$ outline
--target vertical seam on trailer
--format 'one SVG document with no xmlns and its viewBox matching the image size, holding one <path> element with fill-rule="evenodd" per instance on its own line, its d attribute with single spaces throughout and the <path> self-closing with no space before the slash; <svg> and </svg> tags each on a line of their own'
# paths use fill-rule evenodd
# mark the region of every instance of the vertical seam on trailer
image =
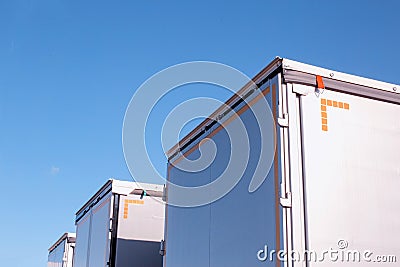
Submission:
<svg viewBox="0 0 400 267">
<path fill-rule="evenodd" d="M 168 201 L 168 186 L 170 179 L 170 173 L 171 167 L 170 169 L 168 164 L 167 169 L 167 180 L 165 188 L 165 215 L 164 234 L 164 248 L 163 263 L 163 267 L 166 267 L 167 265 L 167 259 L 166 261 L 167 255 L 167 250 L 168 228 L 168 212 L 169 208 Z M 171 164 L 170 161 L 169 164 Z"/>
<path fill-rule="evenodd" d="M 280 225 L 279 202 L 279 188 L 278 159 L 278 155 L 279 151 L 277 148 L 274 152 L 274 176 L 275 198 L 275 227 L 276 235 L 275 239 L 276 245 L 275 249 L 278 251 L 280 250 Z M 277 117 L 276 88 L 276 84 L 272 84 L 272 105 L 274 121 L 276 121 Z M 277 127 L 275 127 L 274 132 L 274 143 L 277 144 L 277 133 Z M 276 266 L 279 267 L 281 266 L 281 264 L 277 257 Z"/>
<path fill-rule="evenodd" d="M 284 192 L 282 193 L 286 198 L 286 192 L 291 192 L 290 168 L 289 145 L 289 129 L 283 128 L 282 127 L 281 132 L 282 141 L 279 143 L 282 145 L 280 158 L 282 163 L 281 166 L 282 171 L 281 172 L 282 178 L 281 182 L 285 185 L 283 186 Z M 282 214 L 282 231 L 286 232 L 282 235 L 283 248 L 287 253 L 292 250 L 292 246 L 290 241 L 292 234 L 290 227 L 291 223 L 291 209 L 283 209 Z M 288 99 L 288 85 L 284 85 L 280 82 L 278 85 L 278 93 L 282 94 L 280 98 L 282 102 L 282 114 L 289 114 Z M 287 266 L 290 266 L 288 259 Z"/>
<path fill-rule="evenodd" d="M 306 179 L 304 161 L 305 157 L 304 153 L 304 136 L 302 106 L 301 98 L 299 96 L 297 104 L 299 112 L 299 119 L 300 149 L 301 165 L 300 163 L 301 169 L 301 180 L 299 184 L 301 188 L 302 194 L 302 207 L 299 207 L 302 209 L 303 215 L 304 240 L 304 250 L 305 252 L 309 251 L 308 230 L 308 226 L 307 209 L 308 211 L 307 202 L 306 187 L 307 183 Z M 306 266 L 310 266 L 308 262 L 306 260 L 305 265 Z"/>
<path fill-rule="evenodd" d="M 209 221 L 210 219 L 209 226 L 209 244 L 208 248 L 209 252 L 209 267 L 211 267 L 211 227 L 212 229 L 211 225 L 212 221 L 211 215 L 212 215 L 211 211 L 212 205 L 210 204 L 212 203 L 208 204 L 209 208 L 209 219 L 210 217 Z M 209 176 L 210 178 L 210 183 L 211 181 L 212 173 L 212 169 L 211 166 L 209 172 L 210 176 Z"/>
<path fill-rule="evenodd" d="M 119 213 L 120 199 L 120 195 L 116 194 L 113 194 L 113 204 L 111 208 L 112 208 L 113 212 L 112 219 L 113 217 L 110 245 L 109 266 L 111 267 L 115 267 L 116 259 L 116 250 L 118 235 L 118 231 Z"/>
<path fill-rule="evenodd" d="M 89 214 L 89 230 L 88 239 L 87 250 L 86 254 L 87 256 L 86 261 L 86 265 L 87 267 L 89 266 L 90 256 L 91 237 L 92 231 L 92 210 L 90 207 Z"/>
</svg>

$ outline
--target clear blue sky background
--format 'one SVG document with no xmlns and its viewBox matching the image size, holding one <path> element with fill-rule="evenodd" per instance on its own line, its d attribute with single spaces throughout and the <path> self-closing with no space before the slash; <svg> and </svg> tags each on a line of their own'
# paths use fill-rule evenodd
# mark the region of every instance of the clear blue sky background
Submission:
<svg viewBox="0 0 400 267">
<path fill-rule="evenodd" d="M 1 191 L 0 195 L 2 239 L 0 246 L 1 266 L 43 267 L 46 263 L 47 247 L 65 231 L 74 231 L 74 213 L 108 178 L 131 179 L 123 158 L 121 139 L 121 131 L 124 112 L 136 88 L 153 74 L 173 64 L 195 60 L 209 60 L 229 64 L 252 77 L 277 55 L 333 69 L 400 84 L 399 52 L 400 34 L 399 1 L 250 1 L 130 1 L 2 0 L 0 4 L 0 166 Z M 164 171 L 166 161 L 155 141 L 150 150 L 158 168 Z M 200 94 L 223 99 L 229 96 L 220 90 L 205 90 Z"/>
</svg>

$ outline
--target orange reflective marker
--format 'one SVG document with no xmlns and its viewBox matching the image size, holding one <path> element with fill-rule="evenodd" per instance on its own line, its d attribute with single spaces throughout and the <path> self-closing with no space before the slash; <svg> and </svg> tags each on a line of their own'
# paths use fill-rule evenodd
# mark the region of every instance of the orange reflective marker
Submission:
<svg viewBox="0 0 400 267">
<path fill-rule="evenodd" d="M 349 104 L 328 99 L 322 98 L 321 101 L 321 119 L 322 131 L 328 131 L 327 109 L 327 106 L 332 106 L 336 108 L 343 108 L 347 110 L 349 110 Z"/>
<path fill-rule="evenodd" d="M 137 204 L 142 205 L 144 204 L 144 200 L 133 200 L 125 199 L 124 204 L 124 213 L 123 218 L 126 219 L 128 218 L 128 212 L 129 204 Z"/>
<path fill-rule="evenodd" d="M 323 78 L 319 75 L 316 76 L 316 80 L 317 88 L 320 89 L 325 89 L 325 84 L 324 86 Z"/>
</svg>

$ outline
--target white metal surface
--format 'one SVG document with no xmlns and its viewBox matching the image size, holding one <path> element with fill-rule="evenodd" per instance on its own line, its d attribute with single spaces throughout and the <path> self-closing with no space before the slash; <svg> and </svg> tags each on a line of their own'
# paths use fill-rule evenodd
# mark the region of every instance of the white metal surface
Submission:
<svg viewBox="0 0 400 267">
<path fill-rule="evenodd" d="M 400 260 L 400 244 L 398 240 L 400 236 L 400 195 L 397 191 L 400 187 L 400 105 L 393 104 L 326 90 L 319 98 L 314 93 L 301 97 L 302 147 L 305 201 L 306 227 L 307 238 L 304 240 L 309 251 L 313 251 L 321 256 L 325 250 L 336 249 L 340 253 L 352 250 L 361 253 L 360 262 L 326 259 L 322 262 L 310 262 L 308 266 L 363 266 L 381 266 L 382 263 L 364 261 L 362 254 L 366 251 L 372 252 L 372 260 L 377 260 L 375 256 L 395 256 Z M 327 130 L 322 130 L 321 98 L 349 104 L 349 110 L 327 105 Z M 302 221 L 299 217 L 295 225 L 301 225 Z M 340 241 L 347 246 L 340 248 Z M 380 84 L 375 82 L 373 86 Z M 294 209 L 293 212 L 301 212 Z"/>
<path fill-rule="evenodd" d="M 161 200 L 161 198 L 145 197 L 141 198 L 141 195 L 130 195 L 126 196 L 121 196 L 120 201 L 121 204 L 118 221 L 118 238 L 127 239 L 159 242 L 163 239 L 164 233 L 164 204 Z"/>
</svg>

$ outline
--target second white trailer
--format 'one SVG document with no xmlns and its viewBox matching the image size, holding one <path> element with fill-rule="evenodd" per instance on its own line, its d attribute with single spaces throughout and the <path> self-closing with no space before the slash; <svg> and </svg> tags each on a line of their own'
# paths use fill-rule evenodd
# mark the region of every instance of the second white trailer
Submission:
<svg viewBox="0 0 400 267">
<path fill-rule="evenodd" d="M 111 179 L 76 213 L 76 245 L 73 263 L 75 267 L 133 267 L 137 266 L 146 267 L 162 266 L 162 258 L 159 253 L 160 243 L 163 238 L 164 228 L 164 205 L 162 198 L 164 185 L 149 184 L 115 180 Z"/>
<path fill-rule="evenodd" d="M 64 233 L 49 249 L 48 260 L 47 267 L 73 267 L 73 259 L 75 244 L 76 237 L 75 233 Z"/>
<path fill-rule="evenodd" d="M 400 256 L 400 123 L 400 86 L 320 68 L 285 59 L 277 58 L 254 78 L 255 86 L 248 84 L 195 129 L 169 152 L 167 195 L 168 202 L 178 202 L 178 191 L 173 188 L 170 183 L 188 187 L 199 187 L 217 181 L 227 168 L 237 168 L 237 173 L 232 172 L 231 178 L 240 180 L 226 195 L 215 201 L 194 207 L 181 207 L 168 204 L 166 212 L 165 248 L 164 267 L 199 266 L 221 267 L 268 266 L 397 266 Z M 237 134 L 241 131 L 239 119 L 246 130 L 246 135 L 241 135 L 242 144 L 248 143 L 249 159 L 243 173 L 239 168 L 241 162 L 231 162 L 236 148 L 231 146 L 229 133 Z M 260 103 L 263 98 L 268 102 L 276 127 L 266 132 L 259 128 L 256 116 L 253 111 L 263 107 Z M 195 165 L 199 157 L 208 154 L 208 149 L 216 149 L 212 163 L 196 172 L 187 170 L 181 165 L 189 163 L 181 158 L 189 159 Z M 272 161 L 261 162 L 267 170 L 265 176 L 254 181 L 263 153 L 272 153 Z M 263 142 L 269 144 L 271 139 L 276 146 L 262 146 Z M 212 198 L 215 193 L 212 188 L 209 193 Z M 245 155 L 245 149 L 239 151 Z"/>
</svg>

